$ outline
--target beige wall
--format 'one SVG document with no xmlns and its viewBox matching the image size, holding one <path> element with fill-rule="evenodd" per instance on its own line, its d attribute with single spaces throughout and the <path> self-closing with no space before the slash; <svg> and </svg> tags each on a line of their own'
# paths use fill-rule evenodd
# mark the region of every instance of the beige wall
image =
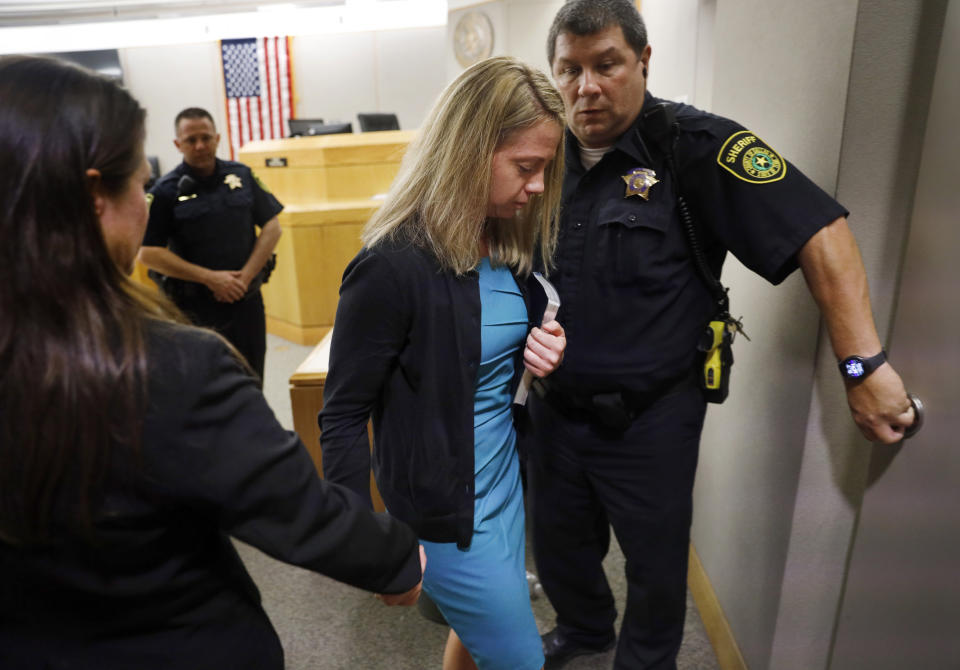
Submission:
<svg viewBox="0 0 960 670">
<path fill-rule="evenodd" d="M 147 111 L 147 127 L 146 154 L 158 156 L 162 172 L 168 171 L 180 162 L 180 155 L 172 141 L 174 136 L 173 121 L 177 113 L 185 107 L 194 106 L 205 108 L 213 115 L 221 132 L 225 127 L 225 112 L 218 42 L 171 46 L 126 48 L 119 51 L 124 74 L 124 83 Z M 228 143 L 224 134 L 219 153 L 222 157 L 229 157 Z"/>
<path fill-rule="evenodd" d="M 354 132 L 360 131 L 355 115 L 359 112 L 392 112 L 397 114 L 402 129 L 418 128 L 434 98 L 446 82 L 438 57 L 442 49 L 446 31 L 445 27 L 294 37 L 293 48 L 298 115 L 305 118 L 319 117 L 327 121 L 345 121 L 354 123 Z"/>
</svg>

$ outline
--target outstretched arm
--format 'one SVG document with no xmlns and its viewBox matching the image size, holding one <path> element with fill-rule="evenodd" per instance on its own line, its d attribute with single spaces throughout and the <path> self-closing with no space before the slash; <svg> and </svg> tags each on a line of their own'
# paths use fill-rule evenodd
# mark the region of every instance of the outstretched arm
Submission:
<svg viewBox="0 0 960 670">
<path fill-rule="evenodd" d="M 834 353 L 839 360 L 852 355 L 871 356 L 880 352 L 882 347 L 873 318 L 866 275 L 858 247 L 845 219 L 841 217 L 819 231 L 799 251 L 798 260 L 810 290 L 825 320 Z M 845 381 L 848 401 L 854 421 L 868 440 L 891 444 L 902 439 L 904 430 L 914 422 L 914 413 L 900 377 L 889 363 L 885 363 L 861 381 Z"/>
<path fill-rule="evenodd" d="M 413 604 L 419 589 L 423 562 L 416 537 L 409 527 L 386 514 L 372 512 L 366 502 L 347 489 L 319 478 L 314 464 L 296 434 L 282 429 L 252 378 L 223 341 L 212 333 L 167 328 L 153 339 L 156 361 L 152 363 L 150 391 L 151 411 L 147 412 L 144 435 L 154 436 L 144 444 L 144 468 L 151 483 L 166 498 L 186 502 L 195 518 L 206 521 L 277 559 L 321 573 L 346 584 L 389 596 L 398 604 Z"/>
</svg>

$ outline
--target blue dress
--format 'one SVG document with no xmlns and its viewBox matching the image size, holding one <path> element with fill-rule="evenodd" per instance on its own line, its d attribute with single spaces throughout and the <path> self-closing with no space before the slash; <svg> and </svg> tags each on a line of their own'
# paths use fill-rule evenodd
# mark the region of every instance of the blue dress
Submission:
<svg viewBox="0 0 960 670">
<path fill-rule="evenodd" d="M 525 566 L 524 511 L 515 432 L 512 419 L 511 382 L 514 376 L 514 356 L 524 344 L 527 332 L 527 313 L 523 298 L 508 268 L 493 269 L 485 257 L 479 267 L 479 286 L 481 302 L 481 359 L 474 396 L 475 486 L 474 531 L 469 549 L 461 550 L 455 544 L 421 541 L 428 557 L 423 586 L 470 653 L 480 670 L 538 670 L 544 663 L 542 646 L 531 608 Z"/>
</svg>

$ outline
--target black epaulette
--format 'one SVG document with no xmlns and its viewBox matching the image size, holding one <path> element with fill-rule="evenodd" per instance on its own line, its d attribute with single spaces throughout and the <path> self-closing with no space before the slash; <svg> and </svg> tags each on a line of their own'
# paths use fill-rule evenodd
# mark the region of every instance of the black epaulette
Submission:
<svg viewBox="0 0 960 670">
<path fill-rule="evenodd" d="M 175 190 L 176 182 L 181 175 L 175 171 L 170 171 L 158 179 L 157 181 L 151 190 L 151 192 L 156 193 L 161 189 L 167 187 L 168 184 L 172 184 Z"/>
</svg>

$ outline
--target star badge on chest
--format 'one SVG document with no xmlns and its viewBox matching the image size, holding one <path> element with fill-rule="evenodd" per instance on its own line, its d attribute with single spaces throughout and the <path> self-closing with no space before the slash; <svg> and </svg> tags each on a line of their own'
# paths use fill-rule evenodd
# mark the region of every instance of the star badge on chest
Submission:
<svg viewBox="0 0 960 670">
<path fill-rule="evenodd" d="M 223 182 L 232 190 L 242 188 L 242 183 L 240 177 L 235 174 L 227 174 Z"/>
<path fill-rule="evenodd" d="M 636 195 L 646 200 L 649 200 L 649 192 L 653 185 L 659 183 L 655 173 L 652 169 L 646 168 L 634 168 L 622 177 L 626 184 L 625 198 Z"/>
</svg>

